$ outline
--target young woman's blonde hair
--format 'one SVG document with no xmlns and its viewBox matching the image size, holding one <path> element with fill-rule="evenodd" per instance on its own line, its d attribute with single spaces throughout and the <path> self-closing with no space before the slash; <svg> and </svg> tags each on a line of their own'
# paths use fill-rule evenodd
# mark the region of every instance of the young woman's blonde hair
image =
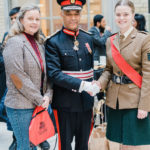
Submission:
<svg viewBox="0 0 150 150">
<path fill-rule="evenodd" d="M 129 0 L 120 0 L 116 3 L 115 8 L 116 11 L 116 7 L 119 6 L 129 6 L 131 9 L 133 14 L 135 12 L 135 8 L 133 2 Z"/>
<path fill-rule="evenodd" d="M 24 27 L 22 23 L 21 24 L 21 19 L 23 19 L 26 12 L 32 10 L 38 10 L 40 14 L 40 9 L 37 5 L 31 4 L 27 5 L 26 5 L 22 7 L 21 8 L 18 14 L 15 22 L 12 26 L 9 32 L 8 37 L 8 38 L 12 37 L 16 35 L 24 32 Z M 40 28 L 34 35 L 35 39 L 41 44 L 44 42 L 44 38 L 40 33 Z"/>
</svg>

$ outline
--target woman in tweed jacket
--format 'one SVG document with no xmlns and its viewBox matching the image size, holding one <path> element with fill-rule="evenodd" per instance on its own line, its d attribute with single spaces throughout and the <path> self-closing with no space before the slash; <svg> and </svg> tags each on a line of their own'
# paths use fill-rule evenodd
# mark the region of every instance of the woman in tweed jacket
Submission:
<svg viewBox="0 0 150 150">
<path fill-rule="evenodd" d="M 18 15 L 17 19 L 15 23 L 12 27 L 9 33 L 9 38 L 3 53 L 5 65 L 8 91 L 5 102 L 7 114 L 11 123 L 13 130 L 17 140 L 17 150 L 31 150 L 29 139 L 29 127 L 32 116 L 33 111 L 36 106 L 41 106 L 44 108 L 48 108 L 49 103 L 52 98 L 52 91 L 49 85 L 47 85 L 46 72 L 44 51 L 43 40 L 40 36 L 39 32 L 40 24 L 40 11 L 38 7 L 33 5 L 29 5 L 31 6 L 26 6 L 22 7 Z"/>
</svg>

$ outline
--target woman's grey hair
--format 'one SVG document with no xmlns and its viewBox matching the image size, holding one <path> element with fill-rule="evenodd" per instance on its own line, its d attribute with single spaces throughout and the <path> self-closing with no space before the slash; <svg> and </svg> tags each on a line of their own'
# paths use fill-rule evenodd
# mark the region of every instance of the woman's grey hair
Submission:
<svg viewBox="0 0 150 150">
<path fill-rule="evenodd" d="M 8 38 L 9 38 L 24 32 L 24 27 L 22 23 L 21 24 L 21 19 L 23 19 L 26 12 L 32 10 L 38 10 L 40 14 L 40 9 L 37 5 L 33 4 L 28 4 L 30 5 L 26 5 L 22 7 L 21 8 L 18 14 L 15 22 L 12 26 L 9 32 Z M 44 37 L 40 34 L 41 30 L 39 29 L 34 35 L 35 39 L 40 43 L 42 44 L 44 41 Z"/>
</svg>

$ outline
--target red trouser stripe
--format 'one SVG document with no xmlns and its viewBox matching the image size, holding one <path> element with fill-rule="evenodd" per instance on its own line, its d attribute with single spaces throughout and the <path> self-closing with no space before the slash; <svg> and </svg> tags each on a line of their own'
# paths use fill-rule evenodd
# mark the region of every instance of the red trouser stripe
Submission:
<svg viewBox="0 0 150 150">
<path fill-rule="evenodd" d="M 60 131 L 59 127 L 58 114 L 56 109 L 53 109 L 53 111 L 56 123 L 57 130 L 58 136 L 58 150 L 61 150 L 61 144 Z"/>
<path fill-rule="evenodd" d="M 91 126 L 89 138 L 89 140 L 94 126 L 94 122 L 93 111 L 92 113 L 92 117 Z M 88 142 L 89 142 L 89 141 L 88 140 Z"/>
</svg>

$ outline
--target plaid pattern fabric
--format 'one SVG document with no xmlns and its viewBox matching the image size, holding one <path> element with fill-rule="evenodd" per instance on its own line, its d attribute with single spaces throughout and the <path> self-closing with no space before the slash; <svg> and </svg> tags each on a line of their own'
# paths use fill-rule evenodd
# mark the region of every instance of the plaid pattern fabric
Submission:
<svg viewBox="0 0 150 150">
<path fill-rule="evenodd" d="M 40 64 L 38 59 L 34 51 L 29 42 L 28 42 L 23 34 L 21 34 L 13 37 L 8 40 L 3 54 L 4 56 L 5 67 L 6 71 L 7 83 L 8 91 L 5 102 L 5 105 L 12 108 L 23 109 L 34 108 L 36 104 L 37 105 L 41 105 L 43 102 L 43 98 L 40 92 L 41 82 L 41 75 L 42 73 Z M 46 82 L 47 80 L 45 75 L 43 89 L 44 93 L 51 97 L 52 95 L 52 91 L 50 88 L 46 88 L 49 87 Z M 45 63 L 44 50 L 43 46 L 37 43 L 43 60 L 45 74 L 46 74 L 46 68 Z M 16 77 L 16 84 L 14 84 L 11 77 L 11 76 Z M 20 84 L 23 86 L 17 86 L 21 88 L 18 89 L 16 85 Z"/>
</svg>

